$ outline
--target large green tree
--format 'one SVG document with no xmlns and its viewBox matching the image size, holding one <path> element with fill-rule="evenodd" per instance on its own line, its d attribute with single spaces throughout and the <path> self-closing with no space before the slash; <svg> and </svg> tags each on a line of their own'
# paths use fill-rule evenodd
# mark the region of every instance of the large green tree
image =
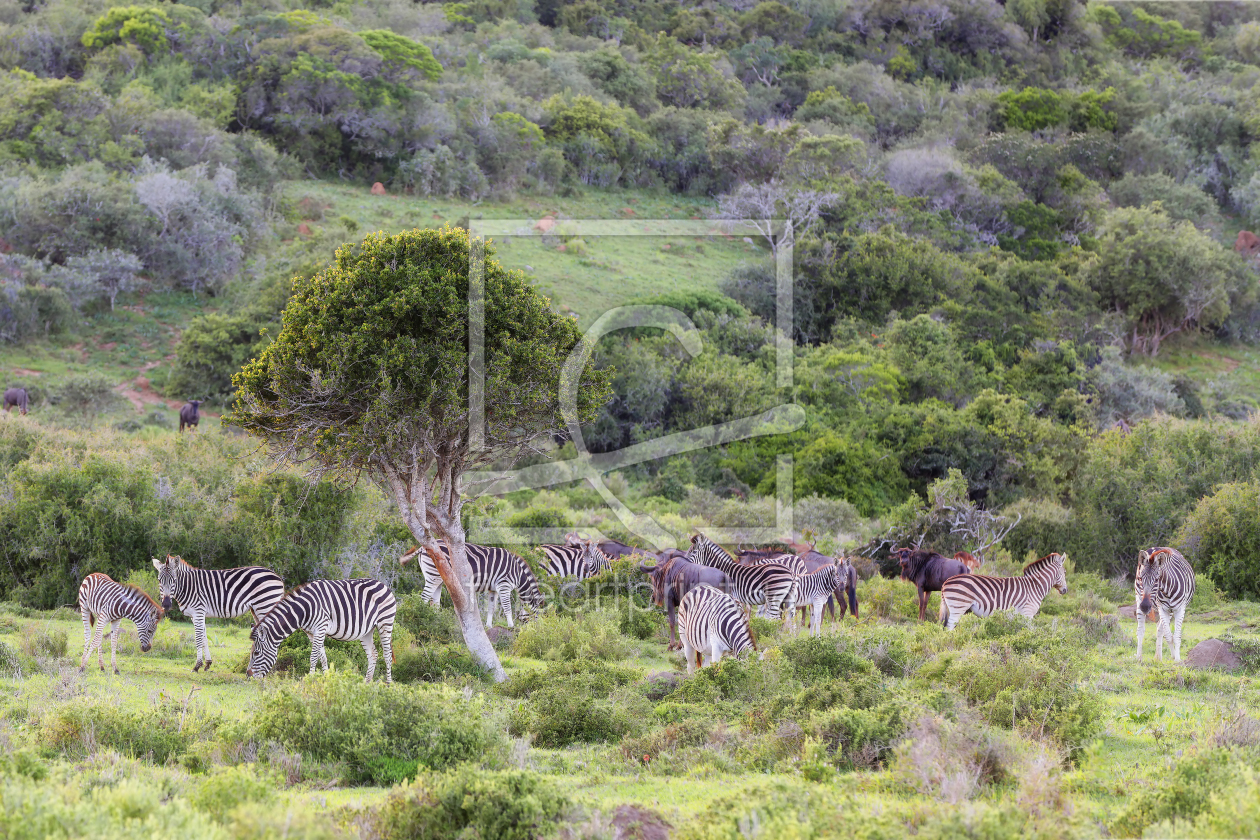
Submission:
<svg viewBox="0 0 1260 840">
<path fill-rule="evenodd" d="M 305 465 L 311 475 L 328 475 L 353 480 L 366 473 L 395 501 L 409 531 L 435 562 L 449 592 L 469 651 L 501 680 L 505 675 L 479 618 L 461 518 L 463 503 L 479 489 L 465 486 L 465 474 L 479 468 L 509 464 L 565 427 L 560 409 L 561 370 L 581 338 L 573 320 L 556 315 L 520 272 L 503 269 L 487 246 L 484 263 L 484 433 L 479 436 L 472 418 L 469 367 L 470 302 L 469 289 L 470 241 L 466 230 L 446 228 L 371 235 L 359 245 L 340 248 L 332 264 L 309 279 L 297 278 L 277 338 L 236 376 L 237 399 L 231 421 L 266 442 L 275 458 Z M 583 366 L 576 401 L 578 420 L 589 420 L 609 395 L 608 374 Z M 439 548 L 439 539 L 451 548 L 449 561 Z"/>
</svg>

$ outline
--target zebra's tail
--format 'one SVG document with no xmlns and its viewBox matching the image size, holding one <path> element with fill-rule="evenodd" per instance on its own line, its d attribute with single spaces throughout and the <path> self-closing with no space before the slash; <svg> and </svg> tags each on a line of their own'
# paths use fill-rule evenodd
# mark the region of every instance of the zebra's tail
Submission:
<svg viewBox="0 0 1260 840">
<path fill-rule="evenodd" d="M 948 605 L 942 593 L 941 603 L 939 616 L 942 626 L 948 627 L 948 624 L 950 613 Z"/>
</svg>

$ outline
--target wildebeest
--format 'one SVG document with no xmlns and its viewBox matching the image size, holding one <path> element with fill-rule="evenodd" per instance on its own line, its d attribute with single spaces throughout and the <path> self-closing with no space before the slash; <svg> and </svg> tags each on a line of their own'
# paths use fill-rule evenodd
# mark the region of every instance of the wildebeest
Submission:
<svg viewBox="0 0 1260 840">
<path fill-rule="evenodd" d="M 183 432 L 186 426 L 196 428 L 199 423 L 199 406 L 204 402 L 201 400 L 189 400 L 179 411 L 180 422 L 179 431 Z"/>
<path fill-rule="evenodd" d="M 946 580 L 958 574 L 968 574 L 970 570 L 962 560 L 945 557 L 935 552 L 908 548 L 899 548 L 892 551 L 892 555 L 899 558 L 899 564 L 901 571 L 901 579 L 914 582 L 918 591 L 919 617 L 921 621 L 926 620 L 926 607 L 932 591 L 940 591 Z"/>
<path fill-rule="evenodd" d="M 665 609 L 670 629 L 669 651 L 677 649 L 682 646 L 677 637 L 676 609 L 685 595 L 694 588 L 701 585 L 712 586 L 728 594 L 734 590 L 730 580 L 721 570 L 686 560 L 682 552 L 669 548 L 659 555 L 656 563 L 651 566 L 640 562 L 638 569 L 651 579 L 653 602 Z"/>
<path fill-rule="evenodd" d="M 644 549 L 632 546 L 613 540 L 608 540 L 599 543 L 597 547 L 610 559 L 616 559 L 623 556 L 638 554 L 650 556 L 652 553 Z"/>
<path fill-rule="evenodd" d="M 25 389 L 21 387 L 16 387 L 5 390 L 4 395 L 4 409 L 7 413 L 14 407 L 18 408 L 21 415 L 26 415 L 28 411 L 28 395 Z"/>
</svg>

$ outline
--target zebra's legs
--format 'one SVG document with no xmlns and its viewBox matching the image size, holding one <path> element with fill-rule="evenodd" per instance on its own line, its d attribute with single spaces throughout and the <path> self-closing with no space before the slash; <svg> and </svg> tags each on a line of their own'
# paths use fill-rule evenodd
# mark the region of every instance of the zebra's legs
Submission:
<svg viewBox="0 0 1260 840">
<path fill-rule="evenodd" d="M 512 613 L 512 590 L 508 588 L 499 590 L 497 594 L 500 607 L 506 619 L 509 628 L 514 628 L 514 623 Z M 492 611 L 493 609 L 493 600 L 492 602 Z"/>
<path fill-rule="evenodd" d="M 1146 614 L 1141 610 L 1140 603 L 1140 599 L 1135 599 L 1135 609 L 1137 626 L 1136 629 L 1136 643 L 1137 647 L 1136 654 L 1136 659 L 1140 661 L 1143 655 L 1144 637 L 1146 620 Z"/>
<path fill-rule="evenodd" d="M 488 629 L 493 626 L 493 617 L 495 605 L 495 593 L 488 593 L 485 602 L 487 609 L 486 625 Z M 480 594 L 478 597 L 481 598 Z"/>
<path fill-rule="evenodd" d="M 1170 625 L 1172 617 L 1171 613 L 1167 611 L 1163 604 L 1157 605 L 1159 619 L 1156 632 L 1156 640 L 1155 644 L 1157 661 L 1163 662 L 1163 644 L 1166 637 L 1168 638 L 1170 651 L 1173 646 L 1170 631 Z"/>
<path fill-rule="evenodd" d="M 1169 646 L 1172 648 L 1174 661 L 1181 662 L 1180 650 L 1182 626 L 1186 607 L 1184 604 L 1177 608 L 1174 614 L 1174 626 L 1172 638 Z"/>
<path fill-rule="evenodd" d="M 80 674 L 85 671 L 87 662 L 90 655 L 92 644 L 92 628 L 93 620 L 90 610 L 85 607 L 81 607 L 81 612 L 84 628 L 84 650 L 81 662 Z"/>
<path fill-rule="evenodd" d="M 692 646 L 685 634 L 680 634 L 684 656 L 686 661 L 687 672 L 688 676 L 694 674 L 697 667 L 700 656 L 699 651 Z"/>
<path fill-rule="evenodd" d="M 720 661 L 722 657 L 722 651 L 720 647 L 716 632 L 713 632 L 710 638 L 710 653 L 711 657 L 710 662 L 711 665 L 717 665 Z"/>
<path fill-rule="evenodd" d="M 373 634 L 370 629 L 368 634 L 359 640 L 364 648 L 367 659 L 367 666 L 365 682 L 371 682 L 373 677 L 376 663 L 376 651 L 373 639 Z"/>
<path fill-rule="evenodd" d="M 111 648 L 111 666 L 113 671 L 116 675 L 119 673 L 116 660 L 117 650 L 117 641 L 122 621 L 121 618 L 115 620 L 112 625 L 110 634 Z"/>
<path fill-rule="evenodd" d="M 382 625 L 379 629 L 383 660 L 386 674 L 386 683 L 392 683 L 392 665 L 394 658 L 394 654 L 392 648 L 392 624 L 390 625 Z"/>
<path fill-rule="evenodd" d="M 203 665 L 208 671 L 211 663 L 208 642 L 206 637 L 205 616 L 204 612 L 196 609 L 191 616 L 194 626 L 194 634 L 197 653 L 194 671 L 200 671 Z"/>
<path fill-rule="evenodd" d="M 324 647 L 324 642 L 325 636 L 323 632 L 318 632 L 308 633 L 311 643 L 310 668 L 310 674 L 314 674 L 318 665 L 321 664 L 326 672 L 328 667 Z"/>
</svg>

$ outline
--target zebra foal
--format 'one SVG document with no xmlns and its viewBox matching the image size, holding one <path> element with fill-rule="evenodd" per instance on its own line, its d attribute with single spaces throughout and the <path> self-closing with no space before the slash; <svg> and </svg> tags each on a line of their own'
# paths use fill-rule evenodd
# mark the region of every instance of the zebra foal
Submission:
<svg viewBox="0 0 1260 840">
<path fill-rule="evenodd" d="M 738 600 L 750 608 L 765 605 L 765 615 L 773 620 L 782 617 L 790 620 L 794 611 L 798 592 L 796 573 L 788 565 L 770 560 L 754 566 L 740 565 L 725 550 L 702 535 L 697 534 L 692 537 L 692 547 L 685 556 L 686 560 L 719 569 L 729 577 L 734 587 Z"/>
<path fill-rule="evenodd" d="M 1159 618 L 1156 634 L 1156 655 L 1158 660 L 1163 661 L 1163 640 L 1168 637 L 1174 661 L 1180 661 L 1181 632 L 1185 611 L 1195 591 L 1195 581 L 1193 569 L 1178 550 L 1166 547 L 1157 547 L 1150 550 L 1140 552 L 1135 580 L 1135 593 L 1140 596 L 1137 605 L 1137 660 L 1142 658 L 1146 615 L 1153 607 L 1158 610 Z M 1173 629 L 1169 637 L 1170 624 Z"/>
<path fill-rule="evenodd" d="M 142 652 L 150 651 L 158 620 L 163 617 L 164 611 L 149 595 L 134 586 L 117 583 L 103 573 L 88 574 L 81 584 L 78 594 L 78 603 L 84 627 L 85 645 L 79 673 L 84 672 L 92 648 L 97 649 L 99 666 L 104 671 L 101 631 L 106 623 L 112 625 L 108 636 L 111 642 L 111 666 L 115 674 L 119 673 L 116 662 L 117 642 L 121 622 L 125 617 L 136 624 Z"/>
<path fill-rule="evenodd" d="M 1063 595 L 1068 591 L 1064 566 L 1065 554 L 1053 553 L 1027 565 L 1020 577 L 999 577 L 971 574 L 958 574 L 946 580 L 942 587 L 941 620 L 946 629 L 953 629 L 968 611 L 984 617 L 1003 610 L 1012 610 L 1029 618 L 1035 616 L 1050 589 L 1055 588 Z"/>
<path fill-rule="evenodd" d="M 704 656 L 708 654 L 711 664 L 719 663 L 724 653 L 738 654 L 744 650 L 756 648 L 748 621 L 737 603 L 732 597 L 709 585 L 700 585 L 690 590 L 682 599 L 677 616 L 678 631 L 687 663 L 687 674 L 691 674 L 704 665 Z"/>
<path fill-rule="evenodd" d="M 519 619 L 524 622 L 536 615 L 543 605 L 537 579 L 521 557 L 503 548 L 466 544 L 466 555 L 473 572 L 473 589 L 479 595 L 486 594 L 490 595 L 485 626 L 492 627 L 496 601 L 503 613 L 510 628 L 514 626 L 511 605 L 511 592 L 516 589 L 523 603 Z M 432 558 L 417 545 L 400 557 L 400 565 L 415 557 L 426 581 L 421 598 L 435 606 L 440 605 L 440 591 L 443 581 Z M 440 546 L 444 555 L 449 558 L 449 548 L 441 541 Z"/>
<path fill-rule="evenodd" d="M 609 559 L 593 540 L 582 539 L 576 535 L 569 535 L 568 542 L 564 545 L 545 544 L 540 546 L 546 558 L 545 567 L 547 574 L 558 577 L 572 576 L 583 579 L 597 575 L 611 568 Z"/>
<path fill-rule="evenodd" d="M 284 597 L 284 581 L 270 569 L 255 566 L 218 570 L 205 570 L 188 565 L 181 557 L 168 554 L 164 560 L 151 558 L 158 575 L 159 590 L 164 610 L 170 610 L 172 599 L 192 619 L 197 653 L 193 670 L 198 671 L 204 666 L 207 671 L 211 668 L 212 658 L 206 634 L 205 619 L 209 617 L 228 618 L 252 612 L 255 624 Z"/>
<path fill-rule="evenodd" d="M 392 633 L 397 607 L 396 598 L 387 585 L 375 579 L 352 579 L 348 580 L 317 580 L 297 587 L 285 597 L 255 625 L 251 634 L 252 647 L 246 677 L 264 677 L 275 668 L 280 644 L 297 630 L 305 631 L 311 641 L 310 673 L 314 674 L 317 664 L 328 670 L 324 639 L 359 640 L 367 656 L 366 682 L 372 681 L 376 663 L 376 652 L 372 632 L 379 631 L 386 672 L 386 683 L 392 682 Z"/>
<path fill-rule="evenodd" d="M 844 590 L 848 583 L 848 560 L 842 557 L 834 563 L 810 573 L 798 575 L 796 579 L 798 590 L 798 605 L 811 607 L 810 624 L 810 636 L 821 635 L 823 613 L 828 600 Z M 842 610 L 844 602 L 841 598 Z"/>
</svg>

